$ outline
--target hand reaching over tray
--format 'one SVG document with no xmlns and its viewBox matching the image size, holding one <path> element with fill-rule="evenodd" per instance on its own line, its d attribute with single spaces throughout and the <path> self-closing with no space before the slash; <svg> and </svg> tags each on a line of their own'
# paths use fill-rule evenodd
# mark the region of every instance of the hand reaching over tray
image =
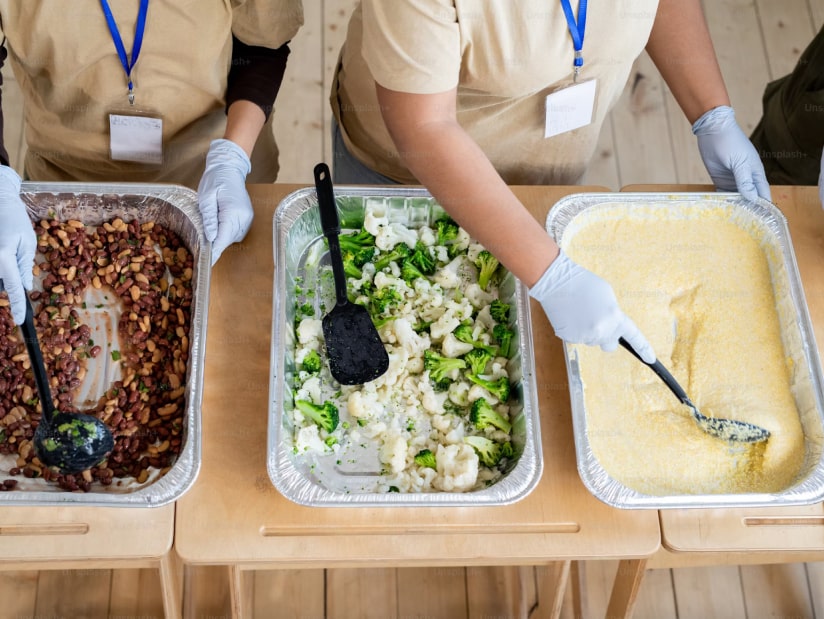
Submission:
<svg viewBox="0 0 824 619">
<path fill-rule="evenodd" d="M 5 289 L 9 297 L 14 323 L 20 325 L 25 317 L 25 290 L 32 289 L 33 277 L 32 270 L 37 242 L 32 225 L 20 196 L 21 179 L 14 170 L 7 166 L 0 166 L 0 290 Z"/>
</svg>

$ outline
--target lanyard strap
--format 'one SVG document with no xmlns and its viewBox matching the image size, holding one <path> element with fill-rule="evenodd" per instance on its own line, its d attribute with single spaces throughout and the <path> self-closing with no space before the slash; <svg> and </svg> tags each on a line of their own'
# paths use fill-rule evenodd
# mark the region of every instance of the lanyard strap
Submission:
<svg viewBox="0 0 824 619">
<path fill-rule="evenodd" d="M 140 53 L 144 33 L 149 0 L 141 0 L 139 8 L 131 59 L 127 57 L 126 51 L 115 20 L 107 0 L 100 0 L 101 4 L 115 47 L 128 80 L 129 96 L 130 105 L 134 103 L 133 84 L 131 77 L 131 72 L 136 63 Z"/>
<path fill-rule="evenodd" d="M 561 3 L 572 39 L 575 53 L 574 58 L 574 78 L 576 81 L 583 64 L 583 57 L 582 53 L 586 23 L 587 5 L 587 0 L 579 0 L 578 14 L 577 21 L 572 11 L 570 0 L 561 0 Z"/>
</svg>

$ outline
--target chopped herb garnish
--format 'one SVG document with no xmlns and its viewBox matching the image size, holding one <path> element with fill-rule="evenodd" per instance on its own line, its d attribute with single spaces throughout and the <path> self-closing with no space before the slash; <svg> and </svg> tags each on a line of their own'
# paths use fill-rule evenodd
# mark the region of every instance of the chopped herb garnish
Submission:
<svg viewBox="0 0 824 619">
<path fill-rule="evenodd" d="M 121 359 L 121 355 L 119 351 L 114 349 L 111 353 L 111 357 L 113 361 L 118 361 Z"/>
</svg>

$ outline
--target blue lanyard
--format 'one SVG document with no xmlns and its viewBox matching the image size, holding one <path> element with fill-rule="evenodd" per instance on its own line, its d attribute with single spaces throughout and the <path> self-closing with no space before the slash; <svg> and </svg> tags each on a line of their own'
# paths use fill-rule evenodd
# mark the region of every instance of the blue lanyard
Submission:
<svg viewBox="0 0 824 619">
<path fill-rule="evenodd" d="M 570 34 L 572 38 L 575 53 L 574 60 L 574 78 L 576 81 L 583 64 L 583 58 L 582 53 L 586 23 L 587 4 L 587 0 L 580 0 L 579 2 L 577 23 L 572 11 L 570 0 L 561 0 L 561 4 L 564 11 Z"/>
<path fill-rule="evenodd" d="M 134 101 L 133 84 L 131 78 L 131 72 L 136 63 L 140 53 L 144 33 L 149 0 L 141 0 L 135 30 L 135 34 L 132 52 L 130 61 L 127 56 L 125 48 L 116 23 L 107 0 L 100 0 L 103 11 L 116 49 L 122 65 L 128 79 L 129 96 L 129 102 L 133 105 Z"/>
</svg>

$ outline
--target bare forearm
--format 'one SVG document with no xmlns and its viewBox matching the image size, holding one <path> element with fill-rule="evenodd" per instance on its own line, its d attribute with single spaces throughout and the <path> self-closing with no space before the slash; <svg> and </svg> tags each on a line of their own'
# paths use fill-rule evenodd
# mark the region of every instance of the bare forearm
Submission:
<svg viewBox="0 0 824 619">
<path fill-rule="evenodd" d="M 238 100 L 231 104 L 228 110 L 226 127 L 224 137 L 238 144 L 250 157 L 255 144 L 266 120 L 265 114 L 258 105 L 246 100 Z"/>
<path fill-rule="evenodd" d="M 717 106 L 731 104 L 718 63 L 699 0 L 660 0 L 656 17 L 646 49 L 690 123 L 694 123 L 703 113 Z"/>
<path fill-rule="evenodd" d="M 415 176 L 462 227 L 496 256 L 503 265 L 528 286 L 532 286 L 558 254 L 558 247 L 541 226 L 524 207 L 500 177 L 482 151 L 456 122 L 444 121 L 398 129 L 392 133 L 404 162 Z"/>
</svg>

